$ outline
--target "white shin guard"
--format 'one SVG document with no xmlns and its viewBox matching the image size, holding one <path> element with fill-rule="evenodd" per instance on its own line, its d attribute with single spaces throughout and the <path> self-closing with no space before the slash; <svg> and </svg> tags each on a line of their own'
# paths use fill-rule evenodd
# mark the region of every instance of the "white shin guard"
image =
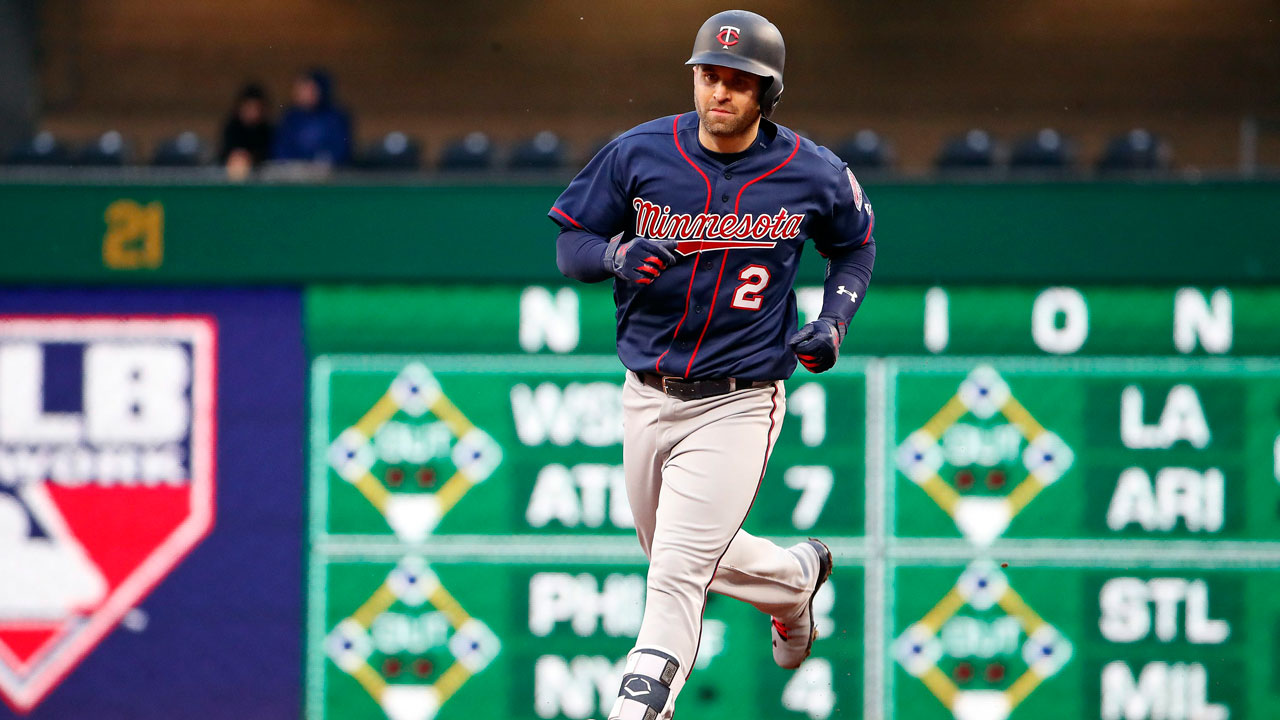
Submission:
<svg viewBox="0 0 1280 720">
<path fill-rule="evenodd" d="M 679 672 L 679 661 L 670 653 L 658 648 L 640 648 L 632 651 L 627 662 L 617 698 L 609 715 L 609 720 L 661 720 L 672 716 L 675 698 L 685 679 Z"/>
</svg>

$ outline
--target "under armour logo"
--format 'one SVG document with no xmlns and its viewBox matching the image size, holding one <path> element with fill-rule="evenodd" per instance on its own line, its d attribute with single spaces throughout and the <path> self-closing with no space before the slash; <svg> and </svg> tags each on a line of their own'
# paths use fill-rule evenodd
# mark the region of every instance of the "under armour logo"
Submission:
<svg viewBox="0 0 1280 720">
<path fill-rule="evenodd" d="M 646 695 L 652 692 L 652 685 L 648 679 L 641 677 L 632 677 L 622 688 L 624 692 L 632 698 L 643 695 Z"/>
<path fill-rule="evenodd" d="M 849 296 L 851 302 L 856 302 L 858 297 L 857 293 L 852 291 L 847 290 L 844 285 L 838 286 L 837 294 L 845 294 Z"/>
</svg>

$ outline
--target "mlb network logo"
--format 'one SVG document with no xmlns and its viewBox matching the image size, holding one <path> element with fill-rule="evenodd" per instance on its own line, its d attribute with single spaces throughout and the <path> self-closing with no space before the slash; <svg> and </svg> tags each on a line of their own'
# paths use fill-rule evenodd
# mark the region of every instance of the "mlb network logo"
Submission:
<svg viewBox="0 0 1280 720">
<path fill-rule="evenodd" d="M 77 317 L 0 317 L 0 697 L 21 714 L 33 709 L 209 531 L 213 524 L 215 419 L 216 329 L 212 318 L 143 316 Z"/>
</svg>

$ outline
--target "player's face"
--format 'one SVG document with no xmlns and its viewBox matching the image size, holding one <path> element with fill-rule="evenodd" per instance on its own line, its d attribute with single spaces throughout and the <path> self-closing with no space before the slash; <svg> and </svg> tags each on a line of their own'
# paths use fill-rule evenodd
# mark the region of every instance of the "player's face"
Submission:
<svg viewBox="0 0 1280 720">
<path fill-rule="evenodd" d="M 702 128 L 712 135 L 720 137 L 734 137 L 753 131 L 761 115 L 759 101 L 760 77 L 753 74 L 722 66 L 699 65 L 694 67 L 694 92 L 695 104 Z"/>
</svg>

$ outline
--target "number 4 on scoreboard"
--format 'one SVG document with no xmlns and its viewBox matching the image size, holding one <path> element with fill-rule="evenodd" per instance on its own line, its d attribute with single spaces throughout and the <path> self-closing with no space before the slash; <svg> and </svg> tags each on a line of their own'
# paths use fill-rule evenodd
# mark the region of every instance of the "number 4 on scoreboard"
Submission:
<svg viewBox="0 0 1280 720">
<path fill-rule="evenodd" d="M 833 675 L 830 662 L 823 658 L 812 658 L 805 661 L 786 683 L 781 699 L 783 707 L 792 711 L 804 713 L 812 720 L 824 720 L 831 717 L 837 700 L 833 687 Z"/>
</svg>

